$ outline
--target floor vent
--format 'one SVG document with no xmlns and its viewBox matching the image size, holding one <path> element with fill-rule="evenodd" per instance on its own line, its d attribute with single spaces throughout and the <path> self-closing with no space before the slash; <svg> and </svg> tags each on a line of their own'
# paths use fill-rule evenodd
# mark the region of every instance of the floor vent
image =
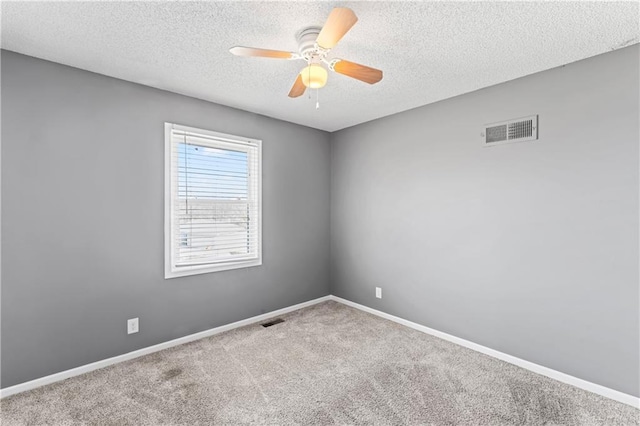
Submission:
<svg viewBox="0 0 640 426">
<path fill-rule="evenodd" d="M 481 134 L 484 146 L 493 146 L 508 143 L 529 141 L 538 139 L 538 116 L 535 115 L 526 117 L 485 125 Z"/>
<path fill-rule="evenodd" d="M 266 328 L 267 327 L 268 327 L 284 322 L 284 320 L 280 318 L 278 318 L 262 324 L 261 325 Z"/>
</svg>

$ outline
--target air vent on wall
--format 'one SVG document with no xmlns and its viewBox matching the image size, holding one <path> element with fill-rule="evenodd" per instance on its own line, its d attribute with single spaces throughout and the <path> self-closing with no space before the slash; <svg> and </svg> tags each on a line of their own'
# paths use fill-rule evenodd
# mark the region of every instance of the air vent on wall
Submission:
<svg viewBox="0 0 640 426">
<path fill-rule="evenodd" d="M 487 146 L 502 145 L 500 144 L 537 140 L 538 136 L 538 116 L 535 115 L 526 117 L 485 125 L 481 134 L 483 138 L 483 145 Z"/>
</svg>

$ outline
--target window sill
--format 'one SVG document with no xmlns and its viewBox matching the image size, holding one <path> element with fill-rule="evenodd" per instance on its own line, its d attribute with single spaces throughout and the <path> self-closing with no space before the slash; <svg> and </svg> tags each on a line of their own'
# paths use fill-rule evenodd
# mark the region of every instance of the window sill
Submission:
<svg viewBox="0 0 640 426">
<path fill-rule="evenodd" d="M 178 267 L 180 268 L 168 267 L 165 271 L 165 279 L 168 279 L 201 274 L 231 270 L 258 266 L 262 265 L 262 258 L 256 259 L 246 260 L 215 265 L 192 266 Z"/>
</svg>

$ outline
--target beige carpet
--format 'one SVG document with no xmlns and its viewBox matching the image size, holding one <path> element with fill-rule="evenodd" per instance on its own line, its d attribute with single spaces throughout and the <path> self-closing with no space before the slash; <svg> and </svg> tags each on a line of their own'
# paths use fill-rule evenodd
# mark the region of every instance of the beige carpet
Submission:
<svg viewBox="0 0 640 426">
<path fill-rule="evenodd" d="M 112 425 L 205 424 L 259 424 L 282 425 L 288 424 L 471 425 L 639 425 L 639 410 L 552 380 L 478 353 L 334 302 L 327 302 L 283 316 L 285 322 L 269 328 L 253 325 L 170 349 L 8 398 L 1 401 L 2 425 L 45 424 L 65 425 L 80 424 Z"/>
</svg>

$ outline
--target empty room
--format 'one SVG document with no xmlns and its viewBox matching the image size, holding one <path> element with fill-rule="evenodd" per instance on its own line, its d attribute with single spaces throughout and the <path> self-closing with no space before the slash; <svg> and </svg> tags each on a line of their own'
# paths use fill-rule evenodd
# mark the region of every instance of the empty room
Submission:
<svg viewBox="0 0 640 426">
<path fill-rule="evenodd" d="M 15 425 L 640 425 L 640 2 L 244 1 L 179 2 L 169 1 L 1 1 L 0 108 L 0 424 Z"/>
</svg>

